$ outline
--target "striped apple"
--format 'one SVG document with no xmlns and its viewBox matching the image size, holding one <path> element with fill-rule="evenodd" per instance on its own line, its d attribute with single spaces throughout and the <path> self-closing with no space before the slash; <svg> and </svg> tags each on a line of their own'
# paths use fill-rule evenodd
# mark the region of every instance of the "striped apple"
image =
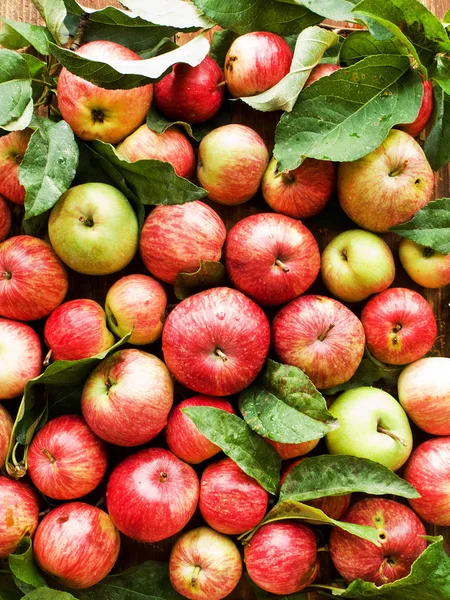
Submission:
<svg viewBox="0 0 450 600">
<path fill-rule="evenodd" d="M 0 405 L 0 469 L 4 466 L 7 454 L 8 446 L 12 431 L 13 425 L 13 421 L 11 416 L 1 403 Z"/>
<path fill-rule="evenodd" d="M 19 183 L 19 169 L 27 148 L 30 138 L 33 132 L 30 128 L 25 130 L 12 132 L 0 138 L 0 194 L 4 195 L 8 200 L 20 205 L 24 205 L 25 193 L 25 188 Z"/>
<path fill-rule="evenodd" d="M 15 551 L 21 539 L 27 535 L 32 536 L 38 526 L 39 510 L 39 503 L 36 494 L 25 484 L 0 475 L 0 558 L 5 558 Z"/>
<path fill-rule="evenodd" d="M 7 201 L 4 197 L 0 195 L 0 242 L 2 242 L 7 238 L 11 228 L 12 218 L 11 211 Z"/>
</svg>

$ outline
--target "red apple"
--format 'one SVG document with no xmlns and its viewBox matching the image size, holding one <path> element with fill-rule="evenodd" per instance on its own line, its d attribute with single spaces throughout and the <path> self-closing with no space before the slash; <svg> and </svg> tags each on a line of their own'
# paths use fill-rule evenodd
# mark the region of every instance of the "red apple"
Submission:
<svg viewBox="0 0 450 600">
<path fill-rule="evenodd" d="M 411 123 L 398 126 L 401 129 L 413 137 L 417 137 L 427 124 L 432 114 L 434 104 L 432 84 L 430 80 L 422 80 L 423 90 L 423 95 L 421 105 L 416 119 Z"/>
<path fill-rule="evenodd" d="M 153 91 L 153 85 L 149 85 L 127 89 L 107 89 L 99 87 L 63 68 L 59 76 L 57 89 L 58 105 L 63 118 L 70 126 L 78 137 L 85 140 L 93 140 L 97 139 L 107 143 L 116 144 L 122 140 L 136 129 L 144 120 L 151 106 Z M 140 60 L 139 55 L 121 45 L 111 41 L 99 40 L 83 45 L 77 50 L 77 54 L 94 61 L 117 60 L 125 61 L 132 60 Z"/>
<path fill-rule="evenodd" d="M 145 345 L 153 342 L 161 336 L 167 303 L 167 295 L 161 284 L 151 277 L 139 274 L 124 276 L 114 283 L 107 293 L 105 304 L 105 310 L 109 327 L 115 335 L 121 338 L 131 331 L 132 335 L 127 342 L 134 345 Z"/>
<path fill-rule="evenodd" d="M 259 529 L 244 549 L 245 562 L 249 576 L 260 588 L 271 593 L 279 595 L 296 593 L 311 584 L 319 573 L 319 563 L 317 559 L 316 539 L 313 531 L 307 526 L 294 522 L 285 521 L 266 524 Z"/>
<path fill-rule="evenodd" d="M 78 299 L 64 303 L 51 313 L 45 324 L 44 333 L 45 341 L 51 352 L 52 360 L 78 360 L 91 357 L 111 347 L 114 343 L 114 335 L 106 328 L 106 315 L 98 303 L 89 299 Z"/>
<path fill-rule="evenodd" d="M 406 506 L 395 501 L 382 498 L 370 498 L 360 501 L 353 505 L 342 518 L 343 521 L 360 525 L 375 527 L 378 532 L 379 547 L 369 541 L 353 535 L 337 527 L 333 527 L 330 539 L 330 552 L 333 563 L 341 575 L 348 581 L 359 579 L 371 582 L 378 586 L 395 581 L 408 575 L 412 564 L 427 547 L 427 541 L 421 537 L 426 535 L 425 527 L 412 510 Z"/>
<path fill-rule="evenodd" d="M 0 244 L 0 315 L 9 318 L 20 320 L 36 320 L 45 317 L 61 304 L 67 292 L 68 286 L 68 280 L 67 271 L 49 244 L 35 237 L 23 235 L 12 237 Z"/>
<path fill-rule="evenodd" d="M 258 189 L 269 159 L 267 148 L 261 137 L 253 130 L 246 126 L 235 124 L 229 124 L 213 130 L 202 139 L 199 148 L 197 175 L 201 186 L 208 191 L 208 197 L 215 202 L 226 205 L 236 205 L 246 202 L 255 195 Z"/>
<path fill-rule="evenodd" d="M 226 231 L 224 223 L 215 211 L 207 205 L 199 201 L 193 201 L 181 205 L 159 206 L 154 209 L 147 218 L 141 233 L 140 242 L 140 251 L 143 262 L 152 275 L 163 281 L 173 284 L 178 274 L 182 272 L 192 273 L 198 270 L 200 266 L 200 260 L 207 261 L 219 261 L 226 236 Z"/>
<path fill-rule="evenodd" d="M 311 232 L 299 221 L 286 216 L 270 213 L 261 213 L 242 219 L 228 233 L 225 249 L 225 261 L 228 275 L 234 286 L 260 304 L 267 305 L 283 304 L 303 293 L 312 285 L 320 270 L 320 254 L 318 246 Z"/>
<path fill-rule="evenodd" d="M 390 288 L 371 298 L 364 307 L 361 314 L 361 319 L 366 335 L 367 345 L 370 351 L 379 361 L 390 364 L 408 364 L 421 358 L 430 351 L 433 346 L 437 333 L 436 319 L 431 308 L 425 299 L 415 291 L 404 288 Z"/>
<path fill-rule="evenodd" d="M 320 440 L 318 439 L 300 443 L 282 443 L 271 440 L 268 438 L 263 438 L 276 449 L 282 460 L 289 459 L 304 455 L 308 453 L 317 446 Z"/>
<path fill-rule="evenodd" d="M 107 463 L 107 456 L 104 444 L 89 428 L 82 417 L 75 415 L 63 415 L 48 422 L 38 433 L 33 440 L 29 449 L 28 458 L 28 472 L 35 486 L 45 495 L 58 500 L 69 500 L 82 497 L 95 489 L 100 483 L 106 471 Z"/>
<path fill-rule="evenodd" d="M 220 600 L 232 592 L 239 582 L 242 572 L 242 562 L 240 554 L 234 542 L 225 536 L 206 527 L 200 527 L 185 533 L 178 539 L 172 549 L 169 564 L 170 581 L 175 590 L 183 596 L 192 600 Z"/>
<path fill-rule="evenodd" d="M 148 543 L 163 540 L 181 531 L 195 513 L 199 495 L 199 484 L 197 476 L 193 468 L 181 461 L 170 452 L 160 448 L 149 448 L 141 451 L 127 458 L 114 469 L 108 483 L 106 496 L 108 511 L 117 528 L 124 534 L 135 540 Z"/>
<path fill-rule="evenodd" d="M 240 392 L 255 379 L 264 364 L 269 349 L 270 339 L 270 327 L 266 316 L 261 308 L 239 291 L 224 287 L 219 287 L 196 294 L 179 303 L 170 314 L 163 329 L 162 344 L 164 359 L 169 369 L 178 381 L 192 390 L 206 395 L 223 396 Z"/>
<path fill-rule="evenodd" d="M 44 518 L 39 525 L 34 538 L 34 557 L 39 567 L 48 574 L 56 578 L 65 586 L 76 589 L 83 589 L 93 586 L 106 576 L 112 569 L 118 557 L 120 546 L 120 536 L 108 514 L 96 507 L 80 502 L 71 502 L 62 505 L 50 511 Z"/>
<path fill-rule="evenodd" d="M 399 246 L 399 257 L 403 267 L 411 279 L 421 286 L 428 288 L 439 288 L 450 284 L 450 254 L 446 255 L 436 251 L 429 247 L 424 246 L 407 239 L 402 239 Z"/>
<path fill-rule="evenodd" d="M 361 362 L 364 353 L 365 339 L 363 326 L 357 317 L 341 303 L 333 299 L 316 295 L 308 295 L 293 300 L 277 314 L 273 322 L 272 332 L 274 349 L 284 363 L 293 365 L 303 370 L 317 388 L 329 388 L 348 381 L 353 375 Z"/>
<path fill-rule="evenodd" d="M 176 406 L 173 407 L 169 415 L 165 431 L 166 441 L 170 449 L 177 457 L 186 462 L 192 464 L 198 464 L 220 452 L 220 448 L 208 440 L 199 430 L 190 418 L 182 412 L 184 408 L 199 406 L 205 406 L 224 410 L 232 414 L 236 413 L 228 400 L 207 396 L 197 395 L 181 402 Z"/>
<path fill-rule="evenodd" d="M 228 89 L 233 97 L 243 97 L 252 96 L 264 92 L 278 83 L 290 71 L 293 55 L 288 43 L 281 36 L 268 32 L 251 32 L 239 37 L 233 42 L 226 55 L 224 71 Z"/>
<path fill-rule="evenodd" d="M 341 67 L 337 65 L 325 63 L 322 63 L 315 66 L 312 70 L 305 84 L 304 83 L 304 88 L 305 88 L 321 78 L 327 76 L 340 69 Z"/>
<path fill-rule="evenodd" d="M 0 558 L 5 558 L 15 551 L 21 539 L 27 535 L 32 536 L 36 529 L 38 524 L 39 512 L 39 504 L 38 499 L 34 492 L 25 484 L 0 475 Z"/>
<path fill-rule="evenodd" d="M 208 55 L 196 68 L 186 64 L 180 63 L 174 65 L 172 71 L 154 86 L 155 104 L 160 111 L 168 118 L 175 121 L 181 121 L 194 124 L 203 122 L 213 117 L 219 110 L 224 97 L 223 74 L 219 65 Z"/>
<path fill-rule="evenodd" d="M 4 197 L 0 195 L 0 242 L 2 242 L 7 238 L 11 228 L 12 220 L 11 210 L 10 209 L 8 203 Z"/>
<path fill-rule="evenodd" d="M 42 353 L 40 341 L 34 330 L 27 324 L 0 318 L 0 400 L 7 400 L 21 395 L 25 388 L 26 383 L 40 374 L 42 366 Z"/>
<path fill-rule="evenodd" d="M 8 411 L 0 403 L 0 470 L 4 466 L 7 454 L 10 438 L 12 433 L 13 423 L 14 423 Z"/>
<path fill-rule="evenodd" d="M 25 193 L 25 188 L 19 183 L 19 168 L 25 154 L 31 136 L 33 132 L 30 128 L 25 130 L 12 132 L 4 136 L 0 137 L 0 193 L 9 200 L 20 205 L 24 205 Z"/>
<path fill-rule="evenodd" d="M 268 493 L 258 484 L 256 480 L 250 477 L 230 458 L 226 458 L 208 466 L 204 471 L 201 478 L 199 506 L 201 514 L 209 526 L 222 533 L 230 535 L 237 535 L 252 529 L 261 522 L 265 515 L 268 503 Z"/>
<path fill-rule="evenodd" d="M 146 443 L 155 437 L 164 427 L 173 402 L 173 383 L 169 372 L 164 363 L 154 355 L 135 349 L 117 351 L 101 362 L 91 374 L 84 385 L 81 401 L 82 412 L 89 426 L 99 437 L 112 444 L 123 446 L 134 446 Z"/>
</svg>

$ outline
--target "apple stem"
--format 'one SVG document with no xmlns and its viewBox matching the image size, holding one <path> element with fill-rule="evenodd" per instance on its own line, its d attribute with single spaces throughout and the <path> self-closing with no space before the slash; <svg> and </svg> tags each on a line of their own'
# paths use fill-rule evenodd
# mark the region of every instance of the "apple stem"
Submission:
<svg viewBox="0 0 450 600">
<path fill-rule="evenodd" d="M 408 445 L 405 440 L 404 440 L 396 434 L 378 425 L 377 430 L 380 433 L 386 434 L 387 435 L 396 441 L 400 442 L 405 448 Z"/>
<path fill-rule="evenodd" d="M 334 323 L 331 323 L 324 332 L 323 332 L 319 335 L 317 339 L 320 341 L 324 341 L 329 332 L 335 327 Z"/>
<path fill-rule="evenodd" d="M 49 459 L 50 463 L 54 464 L 56 461 L 55 457 L 45 448 L 43 448 L 42 451 L 43 454 Z"/>
<path fill-rule="evenodd" d="M 216 348 L 215 350 L 215 354 L 221 358 L 223 362 L 226 362 L 228 359 L 226 355 L 220 348 Z"/>
<path fill-rule="evenodd" d="M 191 579 L 191 587 L 195 587 L 197 583 L 198 579 L 199 576 L 201 571 L 201 567 L 198 565 L 196 565 Z"/>
<path fill-rule="evenodd" d="M 284 182 L 289 184 L 295 182 L 295 178 L 290 171 L 284 170 L 281 175 Z"/>
<path fill-rule="evenodd" d="M 326 546 L 323 546 L 317 549 L 317 552 L 329 552 L 330 550 L 330 549 L 329 545 L 324 545 Z"/>
<path fill-rule="evenodd" d="M 75 51 L 79 49 L 82 44 L 84 36 L 88 27 L 90 15 L 85 12 L 81 16 L 70 48 L 71 51 Z"/>
<path fill-rule="evenodd" d="M 46 355 L 43 362 L 43 366 L 46 367 L 49 365 L 51 358 L 52 354 L 52 350 L 50 349 Z"/>
<path fill-rule="evenodd" d="M 165 483 L 167 479 L 168 476 L 166 472 L 161 472 L 160 475 L 160 481 L 161 483 Z"/>
<path fill-rule="evenodd" d="M 286 266 L 282 261 L 277 258 L 275 261 L 275 265 L 281 268 L 283 272 L 288 272 L 290 271 L 289 267 Z"/>
<path fill-rule="evenodd" d="M 219 88 L 225 85 L 226 85 L 226 81 L 225 80 L 223 81 L 219 83 L 218 83 L 216 87 Z"/>
<path fill-rule="evenodd" d="M 9 280 L 12 278 L 12 274 L 10 272 L 4 271 L 3 271 L 1 275 L 2 279 Z"/>
<path fill-rule="evenodd" d="M 389 174 L 390 177 L 395 177 L 399 175 L 407 166 L 408 164 L 408 160 L 405 160 L 403 164 L 398 167 L 398 168 L 391 172 Z"/>
</svg>

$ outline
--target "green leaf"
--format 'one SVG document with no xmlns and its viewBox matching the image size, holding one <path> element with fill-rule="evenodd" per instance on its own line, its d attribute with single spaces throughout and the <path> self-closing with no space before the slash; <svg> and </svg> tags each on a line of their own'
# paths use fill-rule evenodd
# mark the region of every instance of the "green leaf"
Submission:
<svg viewBox="0 0 450 600">
<path fill-rule="evenodd" d="M 194 423 L 201 432 L 212 442 L 221 448 L 224 453 L 237 463 L 244 472 L 258 481 L 262 487 L 275 496 L 278 492 L 280 476 L 281 460 L 276 450 L 250 429 L 244 421 L 235 415 L 219 409 L 207 407 L 190 407 L 182 410 Z"/>
<path fill-rule="evenodd" d="M 301 4 L 325 18 L 336 21 L 351 21 L 355 18 L 352 10 L 358 1 L 359 0 L 282 0 L 282 2 Z"/>
<path fill-rule="evenodd" d="M 450 94 L 450 56 L 437 55 L 436 58 L 435 68 L 433 74 L 433 78 L 447 94 Z"/>
<path fill-rule="evenodd" d="M 266 91 L 257 95 L 240 98 L 241 100 L 253 108 L 264 112 L 278 110 L 291 111 L 302 89 L 312 70 L 319 62 L 325 51 L 338 40 L 338 36 L 331 31 L 316 26 L 307 28 L 299 34 L 296 44 L 293 59 L 289 73 L 274 86 Z"/>
<path fill-rule="evenodd" d="M 339 58 L 339 64 L 342 66 L 350 66 L 369 56 L 384 54 L 405 54 L 405 51 L 401 44 L 394 38 L 383 40 L 377 40 L 368 32 L 362 31 L 360 32 L 355 32 L 345 39 L 341 47 Z"/>
<path fill-rule="evenodd" d="M 38 53 L 45 55 L 49 54 L 48 40 L 52 40 L 52 36 L 46 27 L 15 21 L 1 17 L 3 24 L 0 33 L 0 45 L 11 50 L 15 50 L 23 48 L 30 45 L 34 47 Z"/>
<path fill-rule="evenodd" d="M 229 30 L 222 30 L 214 32 L 211 44 L 210 55 L 219 65 L 223 69 L 224 67 L 226 55 L 230 47 L 237 37 L 239 37 L 237 33 L 233 31 Z"/>
<path fill-rule="evenodd" d="M 393 125 L 415 121 L 421 104 L 423 88 L 420 76 L 410 69 L 410 63 L 406 56 L 388 55 L 368 56 L 351 67 L 341 69 L 317 81 L 303 90 L 292 112 L 283 115 L 277 127 L 274 153 L 278 161 L 278 170 L 293 170 L 301 163 L 302 155 L 324 160 L 353 161 L 372 151 L 383 142 Z"/>
<path fill-rule="evenodd" d="M 84 384 L 81 384 L 76 386 L 70 387 L 65 386 L 63 387 L 50 385 L 46 386 L 46 391 L 48 399 L 48 418 L 51 419 L 64 414 L 81 414 L 81 397 Z"/>
<path fill-rule="evenodd" d="M 216 23 L 210 19 L 200 10 L 193 4 L 187 3 L 182 0 L 158 0 L 158 2 L 148 2 L 148 0 L 122 0 L 121 3 L 127 8 L 143 19 L 154 24 L 173 27 L 178 30 L 212 28 Z"/>
<path fill-rule="evenodd" d="M 38 569 L 34 560 L 32 544 L 31 538 L 27 537 L 23 537 L 14 553 L 9 555 L 8 560 L 10 569 L 16 578 L 25 583 L 36 588 L 39 588 L 47 585 L 45 580 Z"/>
<path fill-rule="evenodd" d="M 403 237 L 422 245 L 433 249 L 444 254 L 450 254 L 450 198 L 443 198 L 430 202 L 423 208 L 417 212 L 411 221 L 391 228 L 391 230 Z"/>
<path fill-rule="evenodd" d="M 57 44 L 66 44 L 69 38 L 69 32 L 64 23 L 67 13 L 63 0 L 31 0 L 44 20 L 48 29 L 53 37 Z"/>
<path fill-rule="evenodd" d="M 29 108 L 31 102 L 31 114 L 27 123 L 24 128 L 29 124 L 32 114 L 32 89 L 28 64 L 22 56 L 12 50 L 0 50 L 0 127 L 7 129 L 10 124 L 20 119 Z"/>
<path fill-rule="evenodd" d="M 225 268 L 222 263 L 213 261 L 206 261 L 200 260 L 200 267 L 195 273 L 179 273 L 176 278 L 174 289 L 175 295 L 179 300 L 183 300 L 191 295 L 203 290 L 221 285 L 225 277 L 226 273 Z"/>
<path fill-rule="evenodd" d="M 440 86 L 434 86 L 434 114 L 432 127 L 430 132 L 425 141 L 424 150 L 428 160 L 433 170 L 437 171 L 450 161 L 450 145 L 448 142 L 450 138 L 450 96 Z"/>
<path fill-rule="evenodd" d="M 61 591 L 46 587 L 41 587 L 25 595 L 22 600 L 77 600 L 71 593 Z"/>
<path fill-rule="evenodd" d="M 147 115 L 146 121 L 148 128 L 160 134 L 165 132 L 169 128 L 173 126 L 179 126 L 183 127 L 188 135 L 193 138 L 196 139 L 191 125 L 185 122 L 181 121 L 170 121 L 159 112 L 153 104 L 150 110 Z"/>
</svg>

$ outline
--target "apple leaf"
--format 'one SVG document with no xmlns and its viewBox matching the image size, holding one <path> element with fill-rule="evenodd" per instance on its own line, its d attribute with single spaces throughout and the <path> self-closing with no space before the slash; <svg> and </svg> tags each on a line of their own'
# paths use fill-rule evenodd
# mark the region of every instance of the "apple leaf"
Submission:
<svg viewBox="0 0 450 600">
<path fill-rule="evenodd" d="M 266 91 L 256 95 L 241 98 L 241 100 L 253 108 L 264 112 L 278 110 L 291 111 L 302 89 L 312 70 L 319 62 L 325 51 L 338 40 L 338 36 L 333 32 L 316 26 L 305 28 L 298 36 L 289 73 L 274 86 Z"/>
<path fill-rule="evenodd" d="M 446 93 L 450 95 L 450 56 L 446 55 L 437 55 L 436 58 L 436 62 L 433 70 L 432 77 Z"/>
<path fill-rule="evenodd" d="M 48 401 L 48 418 L 51 419 L 64 414 L 81 414 L 81 399 L 84 383 L 74 386 L 63 386 L 47 385 L 46 390 Z"/>
<path fill-rule="evenodd" d="M 401 45 L 396 38 L 384 40 L 377 40 L 368 32 L 362 31 L 353 33 L 345 39 L 341 47 L 339 58 L 339 62 L 341 66 L 350 66 L 369 56 L 384 54 L 405 54 L 406 50 Z"/>
<path fill-rule="evenodd" d="M 424 150 L 428 160 L 433 170 L 437 171 L 450 161 L 450 145 L 448 141 L 450 138 L 450 95 L 444 91 L 440 86 L 434 86 L 434 114 L 432 127 L 430 132 L 425 141 Z"/>
<path fill-rule="evenodd" d="M 36 565 L 33 554 L 32 541 L 30 537 L 23 537 L 20 542 L 14 553 L 9 555 L 8 560 L 10 570 L 17 579 L 26 584 L 38 588 L 48 585 Z"/>
<path fill-rule="evenodd" d="M 121 4 L 145 20 L 154 24 L 173 27 L 178 30 L 212 28 L 216 23 L 207 17 L 201 10 L 191 3 L 187 3 L 183 0 L 158 0 L 158 2 L 148 2 L 148 0 L 121 0 Z"/>
<path fill-rule="evenodd" d="M 169 128 L 173 126 L 178 126 L 183 127 L 188 135 L 197 141 L 201 141 L 196 138 L 191 125 L 183 121 L 171 121 L 162 115 L 155 106 L 152 106 L 147 116 L 146 121 L 148 127 L 153 131 L 160 134 L 165 132 Z"/>
<path fill-rule="evenodd" d="M 29 67 L 25 59 L 19 53 L 6 49 L 0 50 L 0 127 L 8 129 L 12 122 L 16 122 L 25 114 L 27 117 L 28 121 L 21 129 L 26 128 L 31 120 L 33 108 L 32 97 L 32 90 Z M 29 114 L 30 102 L 31 104 L 31 114 Z"/>
<path fill-rule="evenodd" d="M 294 3 L 303 5 L 324 18 L 336 21 L 350 21 L 354 20 L 354 14 L 351 12 L 358 0 L 283 0 L 279 0 L 282 2 Z"/>
<path fill-rule="evenodd" d="M 13 50 L 21 49 L 31 45 L 39 53 L 43 55 L 49 55 L 48 41 L 53 39 L 49 31 L 46 27 L 15 21 L 1 17 L 2 25 L 0 32 L 0 44 L 5 48 Z"/>
<path fill-rule="evenodd" d="M 375 149 L 383 142 L 393 125 L 415 121 L 422 101 L 423 89 L 420 76 L 410 68 L 408 57 L 399 55 L 377 55 L 370 56 L 347 68 L 343 68 L 318 80 L 302 91 L 292 112 L 283 115 L 277 127 L 274 153 L 278 161 L 279 171 L 296 169 L 304 156 L 325 160 L 344 161 L 354 161 Z"/>
<path fill-rule="evenodd" d="M 446 254 L 450 254 L 450 198 L 442 198 L 430 202 L 423 208 L 417 212 L 411 221 L 391 228 L 391 230 L 403 237 L 441 253 Z"/>
<path fill-rule="evenodd" d="M 63 0 L 31 0 L 45 22 L 47 27 L 57 44 L 66 44 L 69 38 L 69 32 L 64 23 L 67 13 Z"/>
<path fill-rule="evenodd" d="M 271 494 L 277 495 L 279 487 L 281 460 L 276 450 L 250 429 L 246 423 L 239 417 L 219 409 L 208 407 L 190 407 L 182 410 L 194 423 L 207 439 L 219 446 L 224 453 L 237 463 L 240 468 L 248 475 L 257 480 L 259 484 Z"/>
<path fill-rule="evenodd" d="M 220 286 L 225 278 L 226 271 L 224 265 L 220 262 L 200 260 L 200 267 L 195 273 L 179 273 L 176 278 L 174 289 L 175 295 L 179 300 L 183 300 L 191 295 L 203 290 Z"/>
<path fill-rule="evenodd" d="M 269 359 L 257 382 L 241 392 L 239 400 L 239 409 L 249 427 L 259 435 L 281 443 L 300 443 L 324 437 L 330 431 L 336 429 L 339 425 L 339 421 L 333 418 L 327 409 L 326 401 L 307 376 L 301 369 L 293 366 L 280 364 Z"/>
<path fill-rule="evenodd" d="M 223 70 L 226 56 L 230 47 L 237 37 L 239 37 L 237 33 L 233 31 L 229 30 L 221 30 L 214 32 L 211 44 L 210 55 L 219 65 Z"/>
<path fill-rule="evenodd" d="M 47 587 L 41 587 L 28 593 L 22 597 L 22 600 L 76 600 L 76 598 L 71 594 L 67 592 L 57 590 Z"/>
</svg>

